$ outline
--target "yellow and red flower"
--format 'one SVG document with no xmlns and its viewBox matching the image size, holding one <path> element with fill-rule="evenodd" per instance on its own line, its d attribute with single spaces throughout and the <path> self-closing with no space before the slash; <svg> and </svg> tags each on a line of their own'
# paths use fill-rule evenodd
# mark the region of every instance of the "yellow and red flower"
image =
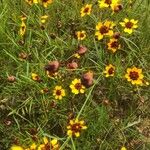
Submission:
<svg viewBox="0 0 150 150">
<path fill-rule="evenodd" d="M 105 71 L 103 72 L 105 75 L 105 77 L 114 76 L 115 72 L 115 66 L 114 66 L 111 64 L 110 64 L 105 67 Z"/>
<path fill-rule="evenodd" d="M 30 5 L 39 3 L 38 2 L 38 0 L 26 0 L 26 2 Z"/>
<path fill-rule="evenodd" d="M 24 150 L 23 147 L 15 145 L 11 147 L 11 150 Z"/>
<path fill-rule="evenodd" d="M 26 150 L 36 150 L 37 146 L 34 142 L 30 147 L 25 149 Z"/>
<path fill-rule="evenodd" d="M 123 146 L 121 149 L 122 150 L 127 150 L 126 147 Z"/>
<path fill-rule="evenodd" d="M 84 31 L 77 31 L 76 34 L 78 40 L 84 40 L 86 37 L 86 32 Z"/>
<path fill-rule="evenodd" d="M 83 7 L 82 7 L 80 12 L 81 16 L 82 17 L 86 15 L 90 15 L 91 13 L 92 4 L 87 4 Z"/>
<path fill-rule="evenodd" d="M 120 0 L 101 0 L 97 1 L 99 2 L 99 7 L 102 8 L 106 8 L 111 7 L 112 4 L 116 4 L 119 3 Z"/>
<path fill-rule="evenodd" d="M 109 43 L 107 44 L 108 48 L 108 50 L 112 51 L 114 53 L 119 49 L 121 48 L 121 45 L 120 45 L 118 40 L 113 38 L 114 39 L 110 39 Z"/>
<path fill-rule="evenodd" d="M 65 90 L 61 87 L 63 86 L 56 86 L 54 90 L 53 91 L 53 96 L 55 96 L 55 99 L 61 100 L 66 94 L 65 95 Z"/>
<path fill-rule="evenodd" d="M 104 36 L 112 36 L 113 34 L 113 28 L 115 25 L 113 22 L 109 21 L 105 21 L 104 23 L 100 22 L 98 22 L 98 24 L 96 26 L 96 31 L 95 35 L 99 41 L 100 40 L 103 39 Z"/>
<path fill-rule="evenodd" d="M 87 128 L 87 126 L 85 126 L 85 122 L 82 120 L 79 121 L 78 119 L 74 119 L 70 120 L 68 125 L 67 128 L 67 134 L 68 136 L 79 137 L 82 130 L 88 129 Z"/>
<path fill-rule="evenodd" d="M 39 146 L 38 149 L 39 150 L 59 150 L 59 146 L 58 141 L 57 139 L 53 139 L 49 141 L 45 136 L 43 139 L 43 141 L 44 143 Z"/>
<path fill-rule="evenodd" d="M 48 17 L 48 15 L 45 15 L 41 16 L 40 20 L 41 19 L 40 21 L 43 25 L 45 23 Z"/>
<path fill-rule="evenodd" d="M 22 37 L 25 33 L 26 31 L 26 25 L 24 21 L 22 21 L 21 24 L 19 32 L 19 33 Z"/>
<path fill-rule="evenodd" d="M 31 76 L 32 80 L 40 82 L 41 80 L 40 76 L 38 74 L 34 73 L 32 73 Z"/>
<path fill-rule="evenodd" d="M 43 94 L 50 92 L 49 91 L 49 89 L 48 88 L 44 88 L 39 91 Z"/>
<path fill-rule="evenodd" d="M 127 68 L 127 73 L 125 75 L 125 79 L 126 77 L 127 81 L 131 82 L 133 85 L 142 85 L 144 76 L 142 73 L 142 69 L 138 69 L 137 67 L 133 67 L 131 68 Z"/>
<path fill-rule="evenodd" d="M 77 78 L 73 80 L 70 86 L 72 93 L 77 94 L 86 92 L 85 91 L 85 86 L 82 85 L 81 80 L 82 79 L 77 79 Z"/>
<path fill-rule="evenodd" d="M 46 9 L 50 3 L 51 4 L 53 1 L 54 0 L 41 0 L 42 4 Z"/>
<path fill-rule="evenodd" d="M 132 19 L 130 20 L 126 18 L 125 17 L 124 22 L 120 22 L 120 24 L 123 28 L 124 26 L 124 32 L 131 34 L 133 33 L 134 29 L 138 28 L 138 24 L 137 26 L 138 20 L 136 20 Z"/>
<path fill-rule="evenodd" d="M 122 4 L 118 3 L 112 3 L 111 6 L 112 11 L 115 13 L 117 13 L 122 10 L 123 7 Z"/>
</svg>

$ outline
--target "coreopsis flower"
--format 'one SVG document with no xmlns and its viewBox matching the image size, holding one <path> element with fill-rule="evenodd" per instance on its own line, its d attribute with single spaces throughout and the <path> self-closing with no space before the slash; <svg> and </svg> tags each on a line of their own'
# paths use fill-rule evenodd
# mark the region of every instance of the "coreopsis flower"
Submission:
<svg viewBox="0 0 150 150">
<path fill-rule="evenodd" d="M 26 150 L 36 150 L 37 146 L 34 142 L 29 148 L 25 149 Z"/>
<path fill-rule="evenodd" d="M 90 15 L 91 13 L 92 4 L 87 4 L 83 7 L 82 7 L 80 12 L 81 16 L 82 17 L 86 15 Z"/>
<path fill-rule="evenodd" d="M 77 31 L 76 34 L 78 40 L 84 40 L 86 37 L 86 32 L 84 31 Z"/>
<path fill-rule="evenodd" d="M 43 141 L 44 143 L 39 146 L 38 149 L 39 150 L 59 150 L 59 146 L 58 141 L 57 139 L 53 139 L 49 141 L 45 136 L 43 139 Z"/>
<path fill-rule="evenodd" d="M 97 1 L 99 2 L 99 7 L 102 8 L 106 8 L 111 7 L 112 4 L 116 4 L 119 3 L 120 0 L 101 0 Z"/>
<path fill-rule="evenodd" d="M 39 3 L 38 2 L 38 0 L 26 0 L 26 2 L 30 5 Z"/>
<path fill-rule="evenodd" d="M 43 94 L 50 92 L 49 91 L 49 89 L 47 88 L 45 88 L 39 91 Z"/>
<path fill-rule="evenodd" d="M 120 22 L 120 24 L 123 28 L 124 26 L 124 32 L 131 34 L 133 33 L 134 29 L 138 28 L 138 24 L 137 26 L 138 20 L 136 20 L 132 19 L 130 20 L 126 18 L 125 17 L 124 22 Z"/>
<path fill-rule="evenodd" d="M 24 15 L 23 15 L 20 17 L 21 21 L 24 21 L 28 18 Z"/>
<path fill-rule="evenodd" d="M 51 4 L 53 1 L 54 0 L 41 0 L 42 4 L 46 9 L 50 3 Z"/>
<path fill-rule="evenodd" d="M 26 31 L 26 25 L 24 21 L 22 21 L 21 24 L 19 32 L 19 33 L 22 37 L 25 33 Z"/>
<path fill-rule="evenodd" d="M 76 52 L 73 56 L 78 59 L 80 59 L 81 56 L 77 53 Z"/>
<path fill-rule="evenodd" d="M 81 80 L 82 79 L 77 79 L 77 78 L 73 80 L 70 86 L 72 93 L 77 94 L 86 92 L 85 91 L 85 86 L 82 85 Z"/>
<path fill-rule="evenodd" d="M 85 126 L 85 122 L 83 120 L 73 119 L 71 120 L 70 120 L 68 125 L 67 128 L 67 134 L 68 136 L 79 137 L 82 130 L 88 129 L 87 128 L 87 126 Z"/>
<path fill-rule="evenodd" d="M 38 74 L 34 73 L 32 73 L 31 76 L 32 80 L 40 82 L 41 80 L 41 79 Z"/>
<path fill-rule="evenodd" d="M 41 16 L 40 20 L 41 19 L 40 21 L 43 25 L 45 23 L 48 17 L 48 15 L 45 15 Z"/>
<path fill-rule="evenodd" d="M 108 50 L 112 51 L 114 53 L 119 49 L 121 48 L 121 45 L 120 45 L 118 40 L 113 38 L 114 39 L 110 39 L 109 43 L 107 44 L 108 48 Z"/>
<path fill-rule="evenodd" d="M 117 13 L 121 11 L 123 7 L 122 4 L 118 3 L 112 3 L 111 6 L 112 11 L 115 13 Z"/>
<path fill-rule="evenodd" d="M 127 150 L 126 147 L 123 146 L 121 149 L 122 150 Z"/>
<path fill-rule="evenodd" d="M 56 99 L 60 100 L 66 95 L 65 92 L 65 90 L 61 87 L 63 86 L 55 86 L 54 90 L 53 91 L 53 95 L 55 98 Z"/>
<path fill-rule="evenodd" d="M 110 64 L 106 66 L 104 72 L 103 72 L 105 75 L 105 77 L 114 76 L 115 70 L 115 66 L 114 66 L 111 64 Z"/>
<path fill-rule="evenodd" d="M 21 146 L 17 146 L 15 145 L 11 147 L 11 150 L 24 150 Z"/>
<path fill-rule="evenodd" d="M 133 85 L 142 85 L 143 81 L 142 83 L 144 76 L 142 73 L 142 69 L 140 69 L 136 67 L 131 67 L 133 68 L 127 68 L 127 73 L 125 75 L 125 79 L 126 77 L 127 81 L 131 82 Z"/>
<path fill-rule="evenodd" d="M 104 39 L 102 38 L 105 36 L 112 36 L 113 34 L 113 30 L 112 30 L 115 25 L 113 22 L 109 21 L 105 21 L 104 23 L 100 22 L 98 22 L 98 24 L 96 26 L 96 33 L 95 34 L 98 40 Z"/>
</svg>

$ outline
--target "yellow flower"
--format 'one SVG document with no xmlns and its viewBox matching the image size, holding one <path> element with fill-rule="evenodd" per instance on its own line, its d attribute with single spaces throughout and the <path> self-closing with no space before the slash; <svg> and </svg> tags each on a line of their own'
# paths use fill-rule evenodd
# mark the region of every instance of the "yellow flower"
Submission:
<svg viewBox="0 0 150 150">
<path fill-rule="evenodd" d="M 44 143 L 39 146 L 38 149 L 39 150 L 50 150 L 48 149 L 53 150 L 59 150 L 59 146 L 58 141 L 57 139 L 50 140 L 50 141 L 45 137 L 44 136 L 43 141 Z"/>
<path fill-rule="evenodd" d="M 77 53 L 76 53 L 73 55 L 74 57 L 79 59 L 81 56 Z"/>
<path fill-rule="evenodd" d="M 54 1 L 52 0 L 41 0 L 42 3 L 45 8 L 47 8 L 49 4 L 50 4 Z"/>
<path fill-rule="evenodd" d="M 22 20 L 20 21 L 23 21 L 27 19 L 27 17 L 23 15 L 22 15 L 20 19 Z"/>
<path fill-rule="evenodd" d="M 108 50 L 110 50 L 114 53 L 115 52 L 122 47 L 120 46 L 122 45 L 120 45 L 118 40 L 116 39 L 110 39 L 109 43 L 107 44 L 108 48 Z"/>
<path fill-rule="evenodd" d="M 36 146 L 37 147 L 35 143 L 34 143 L 29 147 L 31 148 L 27 148 L 24 150 L 36 150 Z"/>
<path fill-rule="evenodd" d="M 32 80 L 37 81 L 41 81 L 41 80 L 38 74 L 34 73 L 32 73 L 31 76 Z"/>
<path fill-rule="evenodd" d="M 133 68 L 127 68 L 127 74 L 126 72 L 125 77 L 127 80 L 127 81 L 131 82 L 134 86 L 135 84 L 138 85 L 142 85 L 143 81 L 142 83 L 144 76 L 142 73 L 142 69 L 139 69 L 135 67 L 131 67 Z"/>
<path fill-rule="evenodd" d="M 48 17 L 48 15 L 44 15 L 42 16 L 41 17 L 41 22 L 43 25 L 46 21 Z"/>
<path fill-rule="evenodd" d="M 119 3 L 112 3 L 111 6 L 112 11 L 116 13 L 117 13 L 122 10 L 123 6 Z"/>
<path fill-rule="evenodd" d="M 123 28 L 124 26 L 124 32 L 131 34 L 132 34 L 133 30 L 137 28 L 138 28 L 138 24 L 137 26 L 138 20 L 136 20 L 132 19 L 130 20 L 126 18 L 125 17 L 124 22 L 120 22 L 120 24 Z"/>
<path fill-rule="evenodd" d="M 48 77 L 53 79 L 58 77 L 59 73 L 58 75 L 58 72 L 52 72 L 47 70 L 46 73 Z"/>
<path fill-rule="evenodd" d="M 39 3 L 38 2 L 38 0 L 26 0 L 26 2 L 30 5 Z"/>
<path fill-rule="evenodd" d="M 105 67 L 105 71 L 103 72 L 105 75 L 105 77 L 114 76 L 115 71 L 115 67 L 111 64 L 109 64 L 109 65 Z"/>
<path fill-rule="evenodd" d="M 56 86 L 54 90 L 53 91 L 53 96 L 55 96 L 55 99 L 59 99 L 60 100 L 66 95 L 65 92 L 65 90 L 61 87 L 63 86 Z"/>
<path fill-rule="evenodd" d="M 86 92 L 85 91 L 85 86 L 82 85 L 81 80 L 82 79 L 77 79 L 77 78 L 73 80 L 70 86 L 70 87 L 72 91 L 72 93 L 77 94 Z"/>
<path fill-rule="evenodd" d="M 21 146 L 17 146 L 15 145 L 11 147 L 11 150 L 24 150 Z"/>
<path fill-rule="evenodd" d="M 22 21 L 20 28 L 19 34 L 22 36 L 25 34 L 26 30 L 26 25 L 24 21 Z"/>
<path fill-rule="evenodd" d="M 95 35 L 97 36 L 98 40 L 104 39 L 102 38 L 105 36 L 112 36 L 113 34 L 113 30 L 112 30 L 115 25 L 114 23 L 109 21 L 105 21 L 104 23 L 100 22 L 98 22 L 98 24 L 96 26 L 96 31 Z"/>
<path fill-rule="evenodd" d="M 84 31 L 78 31 L 76 32 L 77 38 L 78 40 L 82 40 L 86 38 L 86 32 Z"/>
<path fill-rule="evenodd" d="M 122 147 L 121 150 L 127 150 L 126 147 Z"/>
<path fill-rule="evenodd" d="M 35 150 L 37 146 L 36 145 L 34 142 L 30 147 L 30 150 Z"/>
<path fill-rule="evenodd" d="M 47 88 L 45 88 L 39 91 L 43 94 L 50 92 L 49 91 L 49 89 Z"/>
<path fill-rule="evenodd" d="M 82 6 L 80 13 L 81 13 L 81 17 L 85 16 L 86 15 L 90 15 L 92 6 L 92 4 L 86 4 L 83 8 Z"/>
<path fill-rule="evenodd" d="M 85 126 L 85 122 L 83 120 L 79 121 L 78 119 L 72 119 L 74 120 L 70 120 L 68 125 L 67 128 L 67 134 L 68 136 L 72 136 L 79 137 L 81 132 L 81 130 L 83 130 L 87 129 L 87 126 Z"/>
<path fill-rule="evenodd" d="M 113 4 L 115 4 L 119 2 L 119 0 L 101 0 L 97 1 L 99 2 L 99 7 L 101 8 L 105 8 L 109 7 Z"/>
</svg>

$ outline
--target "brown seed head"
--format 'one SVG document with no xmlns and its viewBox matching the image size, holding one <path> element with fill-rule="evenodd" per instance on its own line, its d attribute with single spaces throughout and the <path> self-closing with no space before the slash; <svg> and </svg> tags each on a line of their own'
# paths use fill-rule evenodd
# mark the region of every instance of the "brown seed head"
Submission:
<svg viewBox="0 0 150 150">
<path fill-rule="evenodd" d="M 88 48 L 82 45 L 79 45 L 77 52 L 78 54 L 82 55 L 86 53 L 88 49 L 86 49 Z"/>
<path fill-rule="evenodd" d="M 83 75 L 81 79 L 83 85 L 88 88 L 89 87 L 93 85 L 93 80 L 94 82 L 93 76 L 93 72 L 90 71 L 84 74 Z"/>
<path fill-rule="evenodd" d="M 45 70 L 53 73 L 58 71 L 60 64 L 57 60 L 55 61 L 49 62 L 48 65 L 45 66 Z"/>
<path fill-rule="evenodd" d="M 70 62 L 72 63 L 68 63 L 67 66 L 68 69 L 74 69 L 78 68 L 78 64 L 75 62 Z"/>
</svg>

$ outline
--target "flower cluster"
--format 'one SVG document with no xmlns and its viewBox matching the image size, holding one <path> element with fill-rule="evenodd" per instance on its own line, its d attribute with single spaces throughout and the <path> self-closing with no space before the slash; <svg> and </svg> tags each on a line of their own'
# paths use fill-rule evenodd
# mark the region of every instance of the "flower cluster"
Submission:
<svg viewBox="0 0 150 150">
<path fill-rule="evenodd" d="M 50 3 L 51 4 L 53 1 L 54 0 L 26 0 L 26 1 L 29 5 L 41 3 L 46 9 Z"/>
<path fill-rule="evenodd" d="M 11 150 L 59 150 L 59 144 L 57 139 L 52 139 L 49 141 L 50 140 L 46 137 L 43 138 L 43 143 L 41 144 L 37 144 L 33 143 L 29 148 L 24 148 L 23 146 L 19 146 L 15 145 L 11 147 Z"/>
<path fill-rule="evenodd" d="M 82 130 L 88 129 L 87 128 L 87 126 L 86 126 L 84 121 L 83 120 L 73 119 L 75 120 L 70 120 L 68 126 L 67 127 L 67 131 L 68 129 L 67 134 L 68 136 L 79 137 Z"/>
</svg>

